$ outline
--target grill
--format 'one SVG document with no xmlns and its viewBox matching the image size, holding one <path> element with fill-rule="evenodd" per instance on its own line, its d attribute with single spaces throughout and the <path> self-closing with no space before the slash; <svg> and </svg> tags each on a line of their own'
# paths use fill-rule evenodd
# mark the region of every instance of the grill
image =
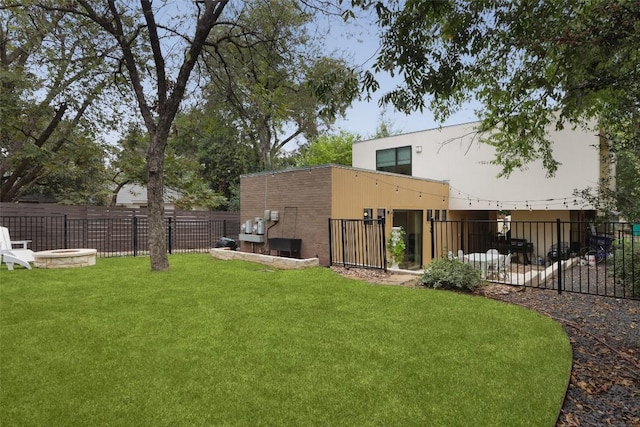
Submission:
<svg viewBox="0 0 640 427">
<path fill-rule="evenodd" d="M 287 252 L 291 258 L 292 257 L 297 256 L 297 258 L 300 258 L 301 244 L 301 239 L 285 238 L 268 238 L 269 254 L 272 250 L 276 250 L 279 256 L 281 256 L 281 252 Z"/>
<path fill-rule="evenodd" d="M 509 252 L 516 254 L 523 254 L 523 264 L 530 264 L 529 253 L 533 253 L 533 244 L 529 242 L 525 239 L 515 239 L 511 238 L 509 245 Z"/>
</svg>

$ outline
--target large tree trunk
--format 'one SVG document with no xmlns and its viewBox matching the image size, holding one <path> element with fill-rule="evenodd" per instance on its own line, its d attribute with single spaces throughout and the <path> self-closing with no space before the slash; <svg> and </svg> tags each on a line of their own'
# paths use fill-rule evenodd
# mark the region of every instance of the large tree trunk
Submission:
<svg viewBox="0 0 640 427">
<path fill-rule="evenodd" d="M 148 241 L 150 256 L 151 267 L 152 271 L 165 271 L 169 269 L 167 250 L 166 236 L 164 224 L 164 178 L 163 174 L 164 152 L 164 144 L 159 141 L 158 138 L 162 139 L 162 136 L 157 133 L 151 136 L 151 142 L 147 155 L 148 177 L 147 200 L 148 198 Z M 163 140 L 166 144 L 166 135 Z"/>
<path fill-rule="evenodd" d="M 145 23 L 141 29 L 138 22 L 132 27 L 128 25 L 129 17 L 120 11 L 122 5 L 128 3 L 109 0 L 106 7 L 94 8 L 94 2 L 87 0 L 75 0 L 65 11 L 72 13 L 79 13 L 76 8 L 79 4 L 82 9 L 81 14 L 89 18 L 117 40 L 123 55 L 120 65 L 120 73 L 125 66 L 141 113 L 150 136 L 150 143 L 146 158 L 148 171 L 147 193 L 149 214 L 148 220 L 151 267 L 152 271 L 165 271 L 169 269 L 164 221 L 164 207 L 163 203 L 164 183 L 163 169 L 164 155 L 170 128 L 184 95 L 189 78 L 211 30 L 220 17 L 229 0 L 203 0 L 195 2 L 198 10 L 195 32 L 192 38 L 184 36 L 185 40 L 191 40 L 186 49 L 183 62 L 180 66 L 175 82 L 169 82 L 167 75 L 165 58 L 163 54 L 159 28 L 174 35 L 179 35 L 178 30 L 157 25 L 151 0 L 139 0 Z M 157 84 L 156 96 L 153 100 L 147 99 L 143 71 L 148 72 L 155 71 L 155 80 Z M 154 67 L 145 66 L 142 62 L 148 60 L 148 47 L 135 42 L 136 37 L 146 29 L 148 34 Z"/>
</svg>

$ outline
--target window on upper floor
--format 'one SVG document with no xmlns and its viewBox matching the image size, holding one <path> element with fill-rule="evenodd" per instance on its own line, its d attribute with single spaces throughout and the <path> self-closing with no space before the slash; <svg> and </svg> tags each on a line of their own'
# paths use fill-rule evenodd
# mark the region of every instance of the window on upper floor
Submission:
<svg viewBox="0 0 640 427">
<path fill-rule="evenodd" d="M 391 172 L 410 176 L 412 173 L 412 163 L 411 146 L 404 147 L 400 147 L 376 151 L 376 170 L 380 171 Z"/>
</svg>

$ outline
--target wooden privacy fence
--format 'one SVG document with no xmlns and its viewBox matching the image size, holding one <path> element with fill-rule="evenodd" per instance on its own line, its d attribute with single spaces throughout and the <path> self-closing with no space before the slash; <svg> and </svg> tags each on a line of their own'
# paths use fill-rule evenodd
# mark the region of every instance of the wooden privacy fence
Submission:
<svg viewBox="0 0 640 427">
<path fill-rule="evenodd" d="M 333 219 L 329 218 L 329 236 L 330 264 L 348 267 L 355 267 L 381 269 L 387 270 L 387 266 L 384 219 L 378 220 L 348 219 Z"/>
<path fill-rule="evenodd" d="M 148 252 L 148 222 L 146 209 L 65 206 L 55 205 L 22 205 L 3 203 L 0 206 L 0 225 L 8 227 L 13 240 L 31 240 L 30 248 L 35 251 L 70 248 L 93 248 L 98 250 L 99 256 L 107 256 L 136 255 Z M 165 227 L 167 231 L 167 248 L 169 252 L 192 252 L 205 251 L 215 246 L 216 242 L 222 237 L 237 239 L 240 229 L 239 212 L 177 211 L 172 210 L 165 213 Z"/>
</svg>

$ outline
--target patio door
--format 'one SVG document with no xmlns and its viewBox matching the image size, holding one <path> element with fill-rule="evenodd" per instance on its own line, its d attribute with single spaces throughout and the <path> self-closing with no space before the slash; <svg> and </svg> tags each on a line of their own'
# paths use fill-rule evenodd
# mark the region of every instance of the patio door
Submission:
<svg viewBox="0 0 640 427">
<path fill-rule="evenodd" d="M 402 226 L 405 232 L 405 239 L 406 249 L 404 262 L 400 266 L 401 268 L 418 270 L 422 268 L 423 262 L 423 249 L 422 245 L 423 235 L 423 210 L 393 210 L 393 227 Z"/>
</svg>

